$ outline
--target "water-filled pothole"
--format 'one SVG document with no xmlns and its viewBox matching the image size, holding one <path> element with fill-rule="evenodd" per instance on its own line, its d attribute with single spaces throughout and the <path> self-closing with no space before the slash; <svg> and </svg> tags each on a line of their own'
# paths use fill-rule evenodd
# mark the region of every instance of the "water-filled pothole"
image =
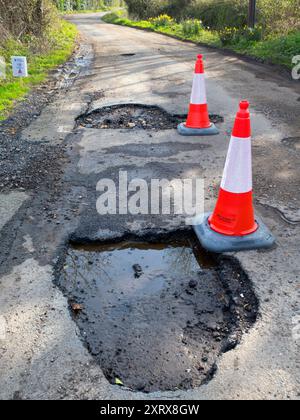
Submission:
<svg viewBox="0 0 300 420">
<path fill-rule="evenodd" d="M 58 283 L 69 299 L 71 311 L 89 350 L 101 367 L 108 380 L 114 384 L 119 381 L 132 390 L 146 392 L 194 388 L 212 379 L 219 355 L 235 347 L 242 335 L 256 320 L 258 304 L 248 278 L 234 260 L 226 259 L 215 260 L 201 250 L 194 238 L 190 239 L 184 236 L 169 240 L 159 238 L 149 243 L 128 241 L 105 245 L 73 245 L 68 250 L 64 267 Z"/>
<path fill-rule="evenodd" d="M 80 116 L 77 120 L 77 125 L 88 128 L 105 129 L 156 129 L 160 130 L 176 128 L 179 123 L 186 121 L 187 115 L 182 115 L 170 114 L 158 106 L 151 106 L 135 104 L 122 104 L 120 105 L 109 106 L 101 108 Z M 223 122 L 223 116 L 212 114 L 210 118 L 213 123 Z"/>
</svg>

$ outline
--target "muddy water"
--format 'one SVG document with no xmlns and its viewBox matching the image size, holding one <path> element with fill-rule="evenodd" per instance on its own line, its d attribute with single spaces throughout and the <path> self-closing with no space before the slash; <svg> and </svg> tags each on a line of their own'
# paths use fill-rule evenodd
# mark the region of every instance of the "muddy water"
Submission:
<svg viewBox="0 0 300 420">
<path fill-rule="evenodd" d="M 148 392 L 160 390 L 186 389 L 198 386 L 210 377 L 215 368 L 216 361 L 223 348 L 238 328 L 234 314 L 230 308 L 231 296 L 225 291 L 216 263 L 201 251 L 196 244 L 185 240 L 170 243 L 136 243 L 124 242 L 116 245 L 84 246 L 74 246 L 69 249 L 60 281 L 60 285 L 68 296 L 73 314 L 88 348 L 102 368 L 105 375 L 111 383 L 116 383 L 117 379 L 130 389 Z"/>
</svg>

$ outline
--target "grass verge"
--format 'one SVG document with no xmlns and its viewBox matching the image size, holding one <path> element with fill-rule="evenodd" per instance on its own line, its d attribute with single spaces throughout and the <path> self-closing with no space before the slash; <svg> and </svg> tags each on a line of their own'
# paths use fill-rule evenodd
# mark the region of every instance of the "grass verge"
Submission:
<svg viewBox="0 0 300 420">
<path fill-rule="evenodd" d="M 192 34 L 188 35 L 184 33 L 182 24 L 174 23 L 164 26 L 160 26 L 153 24 L 150 20 L 136 21 L 131 20 L 122 16 L 122 11 L 116 12 L 107 14 L 101 19 L 105 22 L 125 26 L 143 29 L 165 34 L 171 35 L 177 38 L 194 42 L 203 43 L 214 46 L 221 47 L 221 42 L 219 37 L 217 33 L 207 30 L 203 29 L 197 34 Z"/>
<path fill-rule="evenodd" d="M 236 44 L 229 45 L 229 48 L 239 53 L 248 55 L 271 63 L 278 64 L 290 69 L 295 65 L 292 62 L 292 58 L 300 54 L 300 31 L 283 36 L 279 36 L 256 42 L 253 41 L 248 43 L 242 40 L 241 40 Z"/>
<path fill-rule="evenodd" d="M 6 43 L 4 48 L 0 48 L 0 56 L 2 56 L 7 64 L 6 75 L 6 79 L 0 79 L 0 121 L 6 118 L 16 102 L 22 100 L 32 87 L 46 80 L 49 71 L 62 64 L 70 57 L 74 49 L 77 34 L 77 30 L 74 25 L 63 20 L 59 20 L 54 27 L 49 33 L 44 41 L 45 45 L 42 49 L 39 41 L 30 40 L 26 43 L 21 43 L 11 40 Z M 14 55 L 22 55 L 28 58 L 29 78 L 17 79 L 12 77 L 11 58 Z"/>
<path fill-rule="evenodd" d="M 165 22 L 161 25 L 157 24 L 150 20 L 138 21 L 134 21 L 122 16 L 122 12 L 112 13 L 106 15 L 102 18 L 105 22 L 125 26 L 143 29 L 173 36 L 180 39 L 223 49 L 227 49 L 245 55 L 267 62 L 283 66 L 289 69 L 293 68 L 292 60 L 293 56 L 300 55 L 300 31 L 294 32 L 285 36 L 274 36 L 264 40 L 250 40 L 246 38 L 240 37 L 232 42 L 228 42 L 224 45 L 218 32 L 202 28 L 197 30 L 197 33 L 187 33 L 187 26 L 186 22 L 178 23 L 172 20 Z"/>
</svg>

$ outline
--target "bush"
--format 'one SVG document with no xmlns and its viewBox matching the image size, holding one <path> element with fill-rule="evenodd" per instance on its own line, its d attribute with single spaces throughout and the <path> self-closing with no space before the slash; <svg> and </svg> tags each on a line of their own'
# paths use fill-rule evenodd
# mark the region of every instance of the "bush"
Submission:
<svg viewBox="0 0 300 420">
<path fill-rule="evenodd" d="M 190 19 L 188 20 L 184 20 L 182 23 L 182 28 L 184 35 L 189 36 L 198 35 L 203 28 L 202 23 L 202 21 L 197 19 Z"/>
<path fill-rule="evenodd" d="M 233 27 L 235 26 L 242 27 L 247 24 L 248 6 L 248 0 L 225 0 L 221 1 L 209 0 L 124 0 L 128 7 L 129 15 L 137 19 L 148 19 L 163 14 L 167 14 L 177 21 L 192 19 L 202 20 L 205 26 L 208 26 L 214 29 L 220 28 L 226 26 Z"/>
<path fill-rule="evenodd" d="M 258 26 L 254 29 L 247 26 L 243 27 L 245 28 L 228 27 L 218 30 L 218 33 L 221 41 L 224 46 L 231 44 L 236 44 L 240 42 L 248 43 L 260 41 L 262 38 L 262 28 Z"/>
<path fill-rule="evenodd" d="M 155 18 L 150 18 L 149 20 L 154 26 L 159 27 L 165 27 L 170 26 L 174 24 L 174 20 L 169 16 L 165 14 L 163 15 L 161 15 Z"/>
<path fill-rule="evenodd" d="M 103 0 L 55 0 L 56 5 L 59 10 L 63 12 L 72 11 L 93 10 L 99 10 L 105 7 L 105 3 L 107 3 L 107 1 Z"/>
<path fill-rule="evenodd" d="M 170 16 L 178 22 L 189 19 L 197 19 L 203 22 L 204 27 L 208 27 L 214 30 L 225 30 L 225 28 L 236 28 L 241 29 L 247 26 L 249 0 L 125 0 L 130 16 L 137 19 L 147 19 L 156 17 L 162 14 L 166 14 Z M 263 33 L 266 37 L 272 34 L 287 34 L 293 31 L 300 29 L 300 0 L 257 0 L 257 23 L 259 27 L 263 29 Z M 226 34 L 225 38 L 230 35 Z M 186 28 L 189 31 L 187 24 Z"/>
<path fill-rule="evenodd" d="M 14 39 L 21 40 L 28 36 L 32 36 L 41 37 L 48 29 L 53 17 L 54 11 L 54 7 L 50 1 L 46 0 L 14 0 L 13 2 L 10 0 L 0 0 L 0 25 L 5 29 L 6 33 L 11 35 Z M 17 9 L 20 13 L 15 13 Z"/>
<path fill-rule="evenodd" d="M 296 31 L 300 29 L 300 0 L 258 0 L 257 6 L 258 14 L 258 19 L 259 23 L 263 28 L 265 35 L 275 34 L 279 35 L 286 34 Z"/>
<path fill-rule="evenodd" d="M 246 52 L 258 57 L 292 68 L 292 57 L 298 55 L 299 55 L 300 36 L 300 32 L 296 32 L 283 36 L 275 36 L 264 41 L 260 42 L 254 43 L 247 48 Z"/>
<path fill-rule="evenodd" d="M 168 4 L 168 0 L 125 0 L 128 10 L 129 15 L 134 18 L 141 19 L 147 19 L 151 18 L 156 17 L 164 13 L 166 8 Z"/>
<path fill-rule="evenodd" d="M 221 1 L 209 0 L 199 0 L 193 2 L 187 9 L 188 15 L 198 19 L 201 19 L 205 27 L 209 27 L 213 29 L 220 29 L 226 27 L 242 27 L 247 24 L 248 8 L 248 0 L 225 0 Z"/>
<path fill-rule="evenodd" d="M 261 26 L 257 26 L 254 28 L 250 28 L 247 26 L 243 27 L 245 28 L 239 29 L 238 34 L 239 41 L 241 38 L 249 42 L 256 42 L 261 40 L 262 38 L 262 28 Z"/>
<path fill-rule="evenodd" d="M 171 16 L 176 20 L 178 21 L 185 20 L 190 17 L 197 17 L 192 14 L 189 15 L 189 8 L 194 2 L 194 0 L 168 0 L 168 4 L 165 8 L 165 12 Z"/>
</svg>

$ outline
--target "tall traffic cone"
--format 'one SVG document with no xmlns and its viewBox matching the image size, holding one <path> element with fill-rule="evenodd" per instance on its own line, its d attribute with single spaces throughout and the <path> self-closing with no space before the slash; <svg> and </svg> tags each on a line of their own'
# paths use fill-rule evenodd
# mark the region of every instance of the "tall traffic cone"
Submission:
<svg viewBox="0 0 300 420">
<path fill-rule="evenodd" d="M 214 135 L 219 133 L 219 132 L 215 125 L 210 122 L 209 118 L 206 94 L 205 79 L 203 59 L 203 55 L 198 55 L 196 63 L 191 98 L 188 117 L 186 123 L 182 123 L 178 125 L 178 130 L 179 134 L 186 136 L 201 136 Z"/>
<path fill-rule="evenodd" d="M 219 195 L 216 207 L 213 213 L 198 216 L 194 222 L 194 229 L 203 247 L 214 252 L 219 252 L 236 251 L 271 247 L 274 243 L 274 238 L 270 232 L 261 220 L 255 218 L 253 204 L 252 181 L 251 133 L 249 106 L 248 101 L 242 101 L 237 114 L 232 134 L 224 172 Z"/>
</svg>

